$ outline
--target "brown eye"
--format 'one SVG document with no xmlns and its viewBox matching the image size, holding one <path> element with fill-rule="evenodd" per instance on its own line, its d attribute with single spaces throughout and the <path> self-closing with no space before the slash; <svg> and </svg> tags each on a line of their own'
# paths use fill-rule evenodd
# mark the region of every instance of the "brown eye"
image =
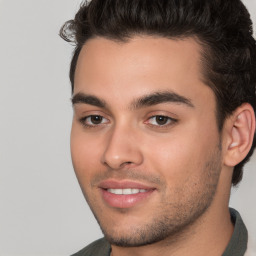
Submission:
<svg viewBox="0 0 256 256">
<path fill-rule="evenodd" d="M 155 116 L 150 117 L 147 122 L 149 124 L 152 126 L 159 127 L 166 127 L 173 124 L 177 122 L 177 119 L 174 119 L 168 116 L 159 115 L 155 115 Z"/>
<path fill-rule="evenodd" d="M 159 125 L 163 125 L 167 124 L 170 118 L 165 116 L 156 116 L 155 118 L 155 122 Z"/>
<path fill-rule="evenodd" d="M 102 116 L 92 115 L 93 116 L 89 117 L 91 121 L 92 124 L 97 125 L 101 123 L 103 119 L 103 117 Z"/>
<path fill-rule="evenodd" d="M 91 116 L 87 116 L 80 119 L 81 124 L 86 127 L 98 127 L 100 125 L 106 124 L 110 121 L 102 116 L 98 115 L 89 115 Z"/>
</svg>

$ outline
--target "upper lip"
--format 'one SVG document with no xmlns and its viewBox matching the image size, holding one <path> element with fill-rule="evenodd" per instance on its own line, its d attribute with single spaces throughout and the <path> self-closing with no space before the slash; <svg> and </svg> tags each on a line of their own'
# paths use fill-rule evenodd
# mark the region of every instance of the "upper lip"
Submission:
<svg viewBox="0 0 256 256">
<path fill-rule="evenodd" d="M 99 183 L 99 187 L 103 189 L 127 189 L 129 188 L 134 189 L 138 189 L 151 190 L 156 188 L 152 187 L 151 187 L 147 185 L 143 184 L 139 182 L 132 181 L 126 180 L 121 181 L 115 180 L 105 180 Z"/>
</svg>

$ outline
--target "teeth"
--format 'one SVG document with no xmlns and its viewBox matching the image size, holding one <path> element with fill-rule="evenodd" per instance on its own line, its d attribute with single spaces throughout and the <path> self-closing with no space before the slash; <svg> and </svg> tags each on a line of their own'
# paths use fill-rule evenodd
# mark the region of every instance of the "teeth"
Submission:
<svg viewBox="0 0 256 256">
<path fill-rule="evenodd" d="M 148 190 L 142 189 L 133 189 L 127 188 L 129 189 L 107 189 L 108 192 L 119 195 L 127 195 L 140 193 L 144 193 Z"/>
</svg>

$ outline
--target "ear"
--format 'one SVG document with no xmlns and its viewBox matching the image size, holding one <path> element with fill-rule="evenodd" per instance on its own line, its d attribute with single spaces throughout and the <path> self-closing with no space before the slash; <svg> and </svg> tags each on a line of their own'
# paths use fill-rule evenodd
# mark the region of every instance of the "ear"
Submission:
<svg viewBox="0 0 256 256">
<path fill-rule="evenodd" d="M 225 143 L 224 147 L 226 152 L 223 159 L 226 166 L 233 167 L 242 161 L 246 157 L 250 150 L 252 145 L 255 132 L 255 115 L 254 111 L 252 107 L 249 103 L 245 103 L 237 108 L 231 116 L 226 120 L 224 132 L 223 136 L 225 137 Z"/>
</svg>

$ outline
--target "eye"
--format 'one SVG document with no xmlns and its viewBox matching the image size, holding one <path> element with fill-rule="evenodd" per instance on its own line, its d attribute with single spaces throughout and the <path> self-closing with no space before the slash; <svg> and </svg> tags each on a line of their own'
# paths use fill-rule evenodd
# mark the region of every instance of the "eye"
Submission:
<svg viewBox="0 0 256 256">
<path fill-rule="evenodd" d="M 79 121 L 84 125 L 87 126 L 95 126 L 108 123 L 108 119 L 105 118 L 99 115 L 92 115 L 84 117 Z"/>
<path fill-rule="evenodd" d="M 173 123 L 177 121 L 177 120 L 167 116 L 157 115 L 156 116 L 152 116 L 152 117 L 148 119 L 147 123 L 151 124 L 149 125 L 160 126 L 166 126 Z"/>
</svg>

